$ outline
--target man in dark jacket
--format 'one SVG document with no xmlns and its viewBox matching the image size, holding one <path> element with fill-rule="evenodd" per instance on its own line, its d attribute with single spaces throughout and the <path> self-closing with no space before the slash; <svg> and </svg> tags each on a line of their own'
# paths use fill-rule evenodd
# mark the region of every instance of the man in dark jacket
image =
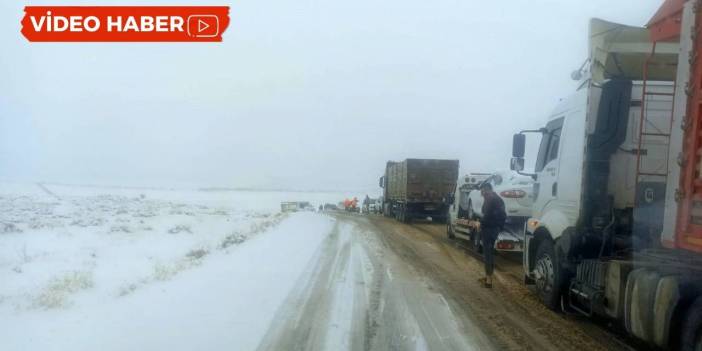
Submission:
<svg viewBox="0 0 702 351">
<path fill-rule="evenodd" d="M 480 223 L 480 229 L 483 248 L 486 277 L 479 280 L 486 288 L 492 288 L 492 276 L 494 268 L 494 244 L 500 231 L 503 229 L 506 218 L 505 206 L 503 201 L 498 194 L 493 191 L 491 184 L 486 182 L 479 187 L 484 200 L 482 207 L 482 217 Z"/>
</svg>

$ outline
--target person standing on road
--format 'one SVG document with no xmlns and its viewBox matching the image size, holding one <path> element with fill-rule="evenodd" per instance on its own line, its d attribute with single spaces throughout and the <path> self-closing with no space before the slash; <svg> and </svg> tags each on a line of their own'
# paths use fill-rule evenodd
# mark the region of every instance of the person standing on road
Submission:
<svg viewBox="0 0 702 351">
<path fill-rule="evenodd" d="M 494 245 L 500 231 L 503 229 L 506 218 L 505 206 L 503 201 L 498 194 L 493 191 L 491 184 L 486 182 L 479 187 L 484 200 L 482 207 L 482 217 L 480 223 L 480 234 L 482 241 L 486 277 L 479 280 L 486 288 L 492 288 L 492 276 L 494 269 Z"/>
</svg>

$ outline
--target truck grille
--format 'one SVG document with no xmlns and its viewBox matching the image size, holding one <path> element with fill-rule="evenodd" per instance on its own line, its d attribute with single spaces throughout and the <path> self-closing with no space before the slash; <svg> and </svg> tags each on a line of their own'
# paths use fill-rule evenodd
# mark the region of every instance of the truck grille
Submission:
<svg viewBox="0 0 702 351">
<path fill-rule="evenodd" d="M 583 283 L 592 287 L 600 289 L 604 287 L 605 283 L 606 269 L 606 263 L 598 260 L 584 260 L 578 265 L 576 275 L 576 280 L 581 283 Z"/>
</svg>

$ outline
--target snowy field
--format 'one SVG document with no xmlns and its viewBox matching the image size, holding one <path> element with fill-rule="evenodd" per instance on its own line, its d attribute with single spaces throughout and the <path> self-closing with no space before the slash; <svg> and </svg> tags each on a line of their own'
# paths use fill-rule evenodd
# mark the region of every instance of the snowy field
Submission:
<svg viewBox="0 0 702 351">
<path fill-rule="evenodd" d="M 312 213 L 280 214 L 280 201 L 308 201 L 317 206 L 323 202 L 337 203 L 345 194 L 236 191 L 178 191 L 0 183 L 0 338 L 4 350 L 135 350 L 255 349 L 277 310 L 331 228 L 333 221 L 323 214 Z"/>
</svg>

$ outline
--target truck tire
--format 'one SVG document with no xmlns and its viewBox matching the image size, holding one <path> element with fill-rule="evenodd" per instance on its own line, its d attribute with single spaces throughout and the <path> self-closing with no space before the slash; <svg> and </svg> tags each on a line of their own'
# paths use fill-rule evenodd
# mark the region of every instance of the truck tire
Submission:
<svg viewBox="0 0 702 351">
<path fill-rule="evenodd" d="M 403 223 L 407 223 L 406 220 L 406 208 L 404 205 L 400 205 L 398 210 L 396 212 L 396 218 L 399 222 Z"/>
<path fill-rule="evenodd" d="M 406 208 L 403 208 L 402 215 L 402 222 L 408 224 L 411 222 L 411 216 L 408 215 L 408 212 Z"/>
<path fill-rule="evenodd" d="M 702 297 L 698 297 L 687 310 L 682 323 L 680 343 L 680 351 L 698 351 L 702 350 Z"/>
<path fill-rule="evenodd" d="M 535 282 L 536 293 L 541 301 L 549 308 L 555 311 L 559 309 L 564 277 L 563 279 L 562 270 L 555 255 L 553 244 L 551 240 L 545 239 L 540 244 L 537 250 L 534 272 L 536 277 Z"/>
</svg>

